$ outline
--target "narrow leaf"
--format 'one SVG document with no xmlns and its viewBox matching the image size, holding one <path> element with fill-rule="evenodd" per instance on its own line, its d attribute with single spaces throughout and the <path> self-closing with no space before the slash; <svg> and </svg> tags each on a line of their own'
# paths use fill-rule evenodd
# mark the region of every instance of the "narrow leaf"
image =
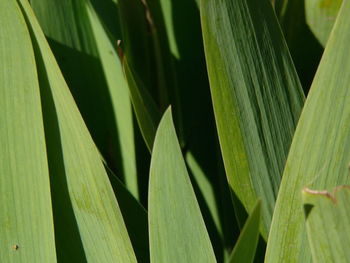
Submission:
<svg viewBox="0 0 350 263">
<path fill-rule="evenodd" d="M 257 199 L 262 198 L 262 220 L 261 229 L 263 236 L 267 238 L 275 202 L 285 162 L 291 141 L 303 102 L 303 96 L 298 78 L 272 8 L 268 0 L 245 0 L 241 1 L 227 0 L 201 0 L 201 16 L 206 56 L 217 128 L 227 176 L 232 188 L 247 210 L 251 213 Z"/>
<path fill-rule="evenodd" d="M 350 39 L 350 21 L 349 17 L 350 7 L 350 2 L 345 0 L 329 40 L 302 113 L 293 141 L 288 158 L 276 206 L 267 248 L 266 262 L 307 262 L 312 259 L 308 246 L 302 209 L 300 193 L 305 186 L 316 189 L 325 189 L 350 182 L 347 168 L 350 158 L 350 98 L 349 94 L 350 72 L 350 58 L 346 55 Z"/>
<path fill-rule="evenodd" d="M 313 262 L 350 262 L 350 251 L 348 245 L 350 242 L 350 214 L 349 210 L 350 198 L 350 188 L 346 186 L 341 186 L 336 188 L 332 192 L 311 190 L 306 188 L 303 192 L 303 203 L 306 223 L 309 243 L 310 244 Z"/>
<path fill-rule="evenodd" d="M 144 85 L 142 81 L 129 65 L 128 61 L 126 57 L 123 58 L 123 63 L 125 75 L 129 85 L 129 90 L 135 113 L 139 126 L 141 133 L 148 148 L 151 151 L 153 144 L 157 125 L 160 119 L 160 114 L 158 109 L 153 99 Z"/>
<path fill-rule="evenodd" d="M 165 113 L 159 125 L 156 136 L 153 150 L 150 171 L 149 202 L 149 221 L 151 262 L 155 263 L 160 262 L 216 262 L 215 256 L 210 241 L 186 168 L 176 134 L 172 119 L 171 111 L 169 108 Z"/>
<path fill-rule="evenodd" d="M 45 145 L 45 139 L 40 98 L 40 92 L 33 49 L 29 33 L 22 14 L 16 2 L 12 0 L 1 0 L 0 5 L 0 113 L 0 202 L 1 206 L 0 219 L 0 262 L 36 262 L 41 263 L 56 262 L 52 208 L 51 203 L 49 173 Z"/>
<path fill-rule="evenodd" d="M 45 128 L 48 152 L 49 166 L 51 176 L 54 214 L 56 241 L 58 253 L 58 260 L 64 262 L 116 262 L 137 262 L 126 230 L 120 210 L 98 151 L 90 136 L 81 116 L 77 108 L 41 29 L 27 1 L 20 0 L 29 27 L 31 32 L 37 61 L 40 80 L 41 95 L 43 103 Z"/>
<path fill-rule="evenodd" d="M 91 5 L 89 0 L 32 0 L 31 3 L 46 36 L 82 115 L 96 144 L 110 167 L 123 179 L 134 196 L 138 197 L 136 173 L 136 164 L 132 109 L 127 84 L 124 79 L 122 68 L 116 54 L 116 39 L 113 44 L 108 38 L 103 26 Z M 109 4 L 109 10 L 114 10 L 117 17 L 116 4 L 108 0 L 91 0 L 99 10 Z M 112 18 L 116 29 L 118 26 L 118 18 Z M 56 10 L 52 13 L 48 10 Z"/>
<path fill-rule="evenodd" d="M 260 210 L 261 212 L 261 201 L 258 200 L 251 214 L 247 220 L 242 230 L 238 240 L 230 256 L 229 263 L 243 262 L 248 263 L 253 262 L 259 238 Z"/>
</svg>

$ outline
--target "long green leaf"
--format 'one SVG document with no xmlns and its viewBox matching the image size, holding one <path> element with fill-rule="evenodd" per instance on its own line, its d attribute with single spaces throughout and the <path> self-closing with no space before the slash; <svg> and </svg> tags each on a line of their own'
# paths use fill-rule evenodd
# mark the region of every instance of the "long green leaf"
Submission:
<svg viewBox="0 0 350 263">
<path fill-rule="evenodd" d="M 350 159 L 350 98 L 349 94 L 350 72 L 350 59 L 345 52 L 348 48 L 350 37 L 348 33 L 350 29 L 350 21 L 349 17 L 350 5 L 349 1 L 344 2 L 327 45 L 326 49 L 309 94 L 295 134 L 284 173 L 275 211 L 267 248 L 266 262 L 308 262 L 311 256 L 307 244 L 305 228 L 301 203 L 301 189 L 306 186 L 317 189 L 328 189 L 334 186 L 349 183 L 349 176 L 346 168 Z"/>
<path fill-rule="evenodd" d="M 150 248 L 151 262 L 216 262 L 215 256 L 205 226 L 186 168 L 176 134 L 170 108 L 165 113 L 159 125 L 156 136 L 152 153 L 150 172 L 149 201 L 149 216 Z"/>
<path fill-rule="evenodd" d="M 325 47 L 335 21 L 342 2 L 342 0 L 309 0 L 305 2 L 305 10 L 306 20 L 311 30 L 315 35 L 322 45 Z"/>
<path fill-rule="evenodd" d="M 160 115 L 159 110 L 153 99 L 141 80 L 136 73 L 131 67 L 126 56 L 123 59 L 123 66 L 126 78 L 128 82 L 130 95 L 131 99 L 139 126 L 141 133 L 148 148 L 151 152 L 154 140 L 156 132 L 156 128 L 158 124 L 160 119 Z"/>
<path fill-rule="evenodd" d="M 247 220 L 243 228 L 239 238 L 230 256 L 229 263 L 243 262 L 248 263 L 253 262 L 259 238 L 260 211 L 261 209 L 261 201 L 258 200 L 251 214 Z"/>
<path fill-rule="evenodd" d="M 127 86 L 120 63 L 116 54 L 116 40 L 112 44 L 107 36 L 100 18 L 96 16 L 95 12 L 91 5 L 89 0 L 32 0 L 31 3 L 45 34 L 48 38 L 49 42 L 76 102 L 94 140 L 108 164 L 124 181 L 134 196 L 138 198 L 138 191 L 136 175 L 136 164 L 132 109 Z M 97 8 L 103 8 L 109 1 L 109 9 L 115 11 L 115 16 L 117 16 L 116 5 L 108 0 L 91 0 Z M 117 17 L 113 21 L 116 28 L 119 21 Z M 56 10 L 53 13 L 47 10 Z"/>
<path fill-rule="evenodd" d="M 316 191 L 308 189 L 304 189 L 303 194 L 303 203 L 308 236 L 309 244 L 310 244 L 313 262 L 350 262 L 350 251 L 348 246 L 350 242 L 350 212 L 349 208 L 350 202 L 350 188 L 345 186 L 336 187 L 333 192 L 321 191 Z"/>
<path fill-rule="evenodd" d="M 282 174 L 290 144 L 303 102 L 303 97 L 299 81 L 288 51 L 271 6 L 267 0 L 245 0 L 241 1 L 227 0 L 201 0 L 201 15 L 205 49 L 215 115 L 226 172 L 231 186 L 248 211 L 251 212 L 257 199 L 262 198 L 262 219 L 261 229 L 263 236 L 267 238 L 275 202 Z"/>
<path fill-rule="evenodd" d="M 137 262 L 128 236 L 118 204 L 109 181 L 98 151 L 90 136 L 81 116 L 77 108 L 41 29 L 31 9 L 27 0 L 20 0 L 21 5 L 31 32 L 38 66 L 46 136 L 50 171 L 51 176 L 54 214 L 56 241 L 59 261 L 66 262 L 122 262 Z"/>
<path fill-rule="evenodd" d="M 0 202 L 1 206 L 0 219 L 0 262 L 34 262 L 43 263 L 56 261 L 53 220 L 50 191 L 49 173 L 45 145 L 45 139 L 40 98 L 40 92 L 33 50 L 28 29 L 16 1 L 10 0 L 2 0 L 0 4 L 0 112 Z"/>
</svg>

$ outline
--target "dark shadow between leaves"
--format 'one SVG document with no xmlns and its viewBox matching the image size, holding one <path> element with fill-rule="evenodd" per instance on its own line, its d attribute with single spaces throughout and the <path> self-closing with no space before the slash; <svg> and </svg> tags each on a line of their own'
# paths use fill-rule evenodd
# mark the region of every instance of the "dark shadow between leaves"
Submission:
<svg viewBox="0 0 350 263">
<path fill-rule="evenodd" d="M 139 263 L 146 263 L 150 262 L 149 248 L 148 225 L 148 217 L 147 212 L 142 206 L 126 188 L 123 184 L 111 170 L 107 167 L 105 167 L 108 174 L 122 214 L 135 254 Z"/>
<path fill-rule="evenodd" d="M 96 58 L 90 55 L 64 45 L 52 39 L 48 38 L 49 43 L 66 81 L 78 106 L 79 109 L 93 139 L 108 165 L 123 181 L 123 174 L 124 170 L 120 148 L 120 144 L 116 120 L 107 84 L 105 78 L 101 62 Z"/>
<path fill-rule="evenodd" d="M 40 89 L 44 126 L 46 145 L 50 177 L 51 195 L 53 211 L 56 249 L 57 257 L 58 262 L 87 262 L 86 257 L 72 205 L 67 183 L 63 153 L 61 145 L 61 138 L 59 128 L 59 123 L 55 107 L 55 103 L 53 99 L 46 71 L 40 51 L 37 43 L 31 32 L 37 66 Z"/>
</svg>

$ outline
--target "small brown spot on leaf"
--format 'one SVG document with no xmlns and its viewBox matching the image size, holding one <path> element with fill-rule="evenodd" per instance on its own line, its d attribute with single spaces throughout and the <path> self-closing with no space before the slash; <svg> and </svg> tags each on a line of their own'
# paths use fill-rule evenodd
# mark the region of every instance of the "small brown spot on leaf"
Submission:
<svg viewBox="0 0 350 263">
<path fill-rule="evenodd" d="M 13 251 L 14 250 L 18 250 L 19 249 L 19 245 L 16 244 L 12 246 Z"/>
</svg>

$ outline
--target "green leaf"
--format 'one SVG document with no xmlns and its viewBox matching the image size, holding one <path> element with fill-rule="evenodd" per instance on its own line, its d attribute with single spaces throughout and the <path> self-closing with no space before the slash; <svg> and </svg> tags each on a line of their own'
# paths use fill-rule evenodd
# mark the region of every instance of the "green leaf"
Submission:
<svg viewBox="0 0 350 263">
<path fill-rule="evenodd" d="M 349 211 L 350 197 L 350 188 L 347 186 L 341 186 L 334 189 L 332 192 L 311 190 L 307 188 L 303 190 L 303 203 L 307 230 L 309 243 L 310 244 L 313 262 L 350 262 L 350 253 L 348 245 L 350 242 L 350 215 Z"/>
<path fill-rule="evenodd" d="M 131 99 L 139 126 L 141 133 L 148 148 L 150 152 L 153 146 L 154 138 L 156 133 L 157 125 L 160 119 L 160 114 L 158 109 L 153 99 L 147 90 L 142 81 L 132 69 L 129 65 L 126 55 L 123 59 L 123 66 L 126 78 L 128 82 Z"/>
<path fill-rule="evenodd" d="M 350 22 L 349 18 L 350 4 L 345 0 L 329 40 L 323 57 L 313 83 L 302 113 L 293 141 L 284 173 L 276 206 L 267 248 L 266 262 L 308 262 L 311 258 L 307 243 L 300 193 L 305 186 L 317 189 L 325 189 L 350 182 L 347 168 L 350 158 L 350 98 L 349 93 L 350 73 L 350 59 L 346 54 L 350 39 Z"/>
<path fill-rule="evenodd" d="M 309 0 L 305 2 L 305 8 L 306 20 L 311 30 L 319 41 L 325 47 L 338 13 L 342 2 L 342 0 Z"/>
<path fill-rule="evenodd" d="M 181 141 L 182 141 L 182 118 L 176 78 L 174 64 L 167 37 L 165 23 L 159 1 L 135 0 L 119 0 L 118 4 L 123 36 L 123 48 L 128 59 L 129 66 L 138 77 L 152 97 L 162 114 L 170 104 L 172 105 L 177 129 L 178 129 Z"/>
<path fill-rule="evenodd" d="M 148 230 L 147 212 L 145 209 L 135 198 L 128 190 L 125 186 L 111 170 L 106 166 L 108 172 L 110 176 L 110 180 L 119 204 L 121 212 L 123 216 L 124 221 L 137 258 L 137 262 L 144 263 L 149 262 L 149 253 Z"/>
<path fill-rule="evenodd" d="M 49 174 L 45 144 L 45 140 L 39 86 L 34 55 L 29 33 L 22 14 L 16 2 L 12 0 L 1 0 L 0 5 L 0 101 L 0 201 L 1 206 L 0 221 L 0 262 L 36 262 L 41 263 L 56 262 L 56 253 L 55 249 L 53 219 L 51 203 Z"/>
<path fill-rule="evenodd" d="M 110 167 L 124 180 L 128 188 L 138 198 L 138 193 L 136 169 L 135 145 L 133 134 L 134 132 L 132 110 L 127 84 L 124 78 L 123 71 L 115 50 L 117 44 L 110 41 L 99 17 L 97 17 L 93 8 L 88 0 L 32 0 L 31 3 L 45 34 L 48 38 L 51 47 L 82 115 L 96 144 Z M 103 8 L 108 4 L 109 0 L 92 1 L 97 8 Z M 116 4 L 110 2 L 109 10 L 114 10 L 117 16 Z M 117 17 L 113 20 L 117 29 Z M 47 10 L 57 10 L 52 12 Z"/>
<path fill-rule="evenodd" d="M 201 15 L 205 49 L 213 103 L 219 137 L 227 176 L 232 188 L 247 210 L 251 213 L 258 197 L 262 199 L 262 218 L 261 231 L 266 240 L 268 233 L 283 169 L 296 124 L 298 120 L 303 102 L 303 96 L 298 78 L 272 8 L 268 0 L 245 0 L 241 1 L 227 0 L 201 0 Z"/>
<path fill-rule="evenodd" d="M 253 262 L 259 238 L 260 210 L 261 212 L 261 202 L 262 201 L 258 200 L 251 214 L 247 220 L 244 226 L 237 242 L 230 256 L 229 263 L 244 262 L 246 263 Z"/>
<path fill-rule="evenodd" d="M 135 197 L 138 198 L 138 187 L 136 167 L 136 161 L 134 140 L 133 133 L 134 128 L 133 123 L 132 108 L 127 84 L 124 76 L 122 67 L 116 51 L 108 37 L 102 25 L 93 8 L 90 4 L 87 4 L 87 11 L 93 34 L 96 39 L 97 50 L 99 54 L 109 90 L 109 94 L 117 124 L 117 134 L 112 135 L 112 137 L 119 136 L 120 158 L 121 158 L 123 171 L 122 172 L 126 186 Z M 115 160 L 116 163 L 120 162 L 119 160 Z"/>
<path fill-rule="evenodd" d="M 38 67 L 46 137 L 51 181 L 57 252 L 58 260 L 64 262 L 137 262 L 125 227 L 121 213 L 99 153 L 92 140 L 77 108 L 41 29 L 27 1 L 20 0 L 32 37 Z"/>
<path fill-rule="evenodd" d="M 149 199 L 149 222 L 151 262 L 216 262 L 215 256 L 209 238 L 186 168 L 176 134 L 172 119 L 171 111 L 169 108 L 165 113 L 159 125 L 156 136 L 152 153 L 150 172 Z"/>
</svg>

